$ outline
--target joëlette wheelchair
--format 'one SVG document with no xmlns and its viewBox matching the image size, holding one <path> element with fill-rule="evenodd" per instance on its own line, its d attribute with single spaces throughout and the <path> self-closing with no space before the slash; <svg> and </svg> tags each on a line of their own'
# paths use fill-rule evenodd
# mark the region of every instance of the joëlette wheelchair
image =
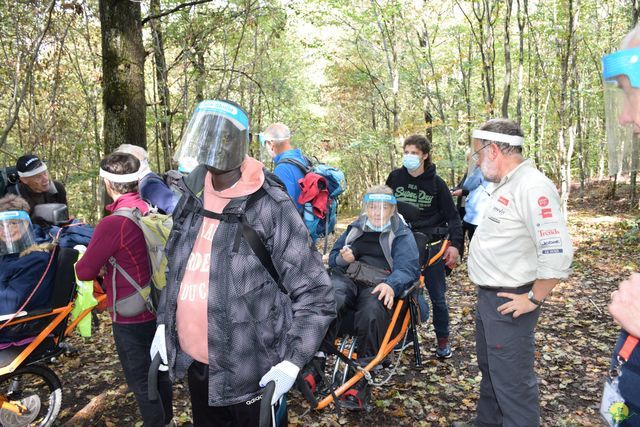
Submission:
<svg viewBox="0 0 640 427">
<path fill-rule="evenodd" d="M 86 309 L 73 321 L 69 323 L 69 317 L 74 305 L 74 299 L 76 288 L 74 265 L 79 256 L 77 250 L 55 246 L 51 253 L 51 267 L 55 267 L 55 273 L 50 307 L 4 316 L 0 323 L 0 337 L 5 341 L 0 352 L 0 425 L 7 427 L 19 427 L 33 425 L 44 427 L 53 424 L 61 408 L 62 398 L 61 382 L 58 376 L 45 364 L 66 350 L 60 345 L 76 326 L 93 308 Z M 97 298 L 99 303 L 107 297 L 102 295 Z"/>
<path fill-rule="evenodd" d="M 334 358 L 333 366 L 328 365 L 327 369 L 331 373 L 329 379 L 321 372 L 323 387 L 318 385 L 318 393 L 312 392 L 310 388 L 304 385 L 302 381 L 298 381 L 299 389 L 305 398 L 310 404 L 310 409 L 320 410 L 334 403 L 339 406 L 339 398 L 344 395 L 363 378 L 373 386 L 385 384 L 393 375 L 400 359 L 402 351 L 396 356 L 395 365 L 386 379 L 378 383 L 373 381 L 372 372 L 381 366 L 389 365 L 389 357 L 399 343 L 403 349 L 405 342 L 413 340 L 414 364 L 417 368 L 422 368 L 422 360 L 416 327 L 419 319 L 419 311 L 417 297 L 417 291 L 425 286 L 424 278 L 421 274 L 420 279 L 396 298 L 390 323 L 376 355 L 363 366 L 357 363 L 357 339 L 353 331 L 348 327 L 342 327 L 338 338 L 335 343 L 324 342 L 320 349 Z M 419 260 L 428 258 L 421 269 L 438 261 L 443 255 L 449 244 L 448 237 L 444 238 L 439 250 L 436 254 L 427 253 L 428 237 L 421 233 L 413 232 L 419 251 Z M 416 221 L 420 211 L 410 205 L 399 202 L 398 209 L 408 223 Z M 342 323 L 348 325 L 353 323 L 348 314 Z M 322 368 L 315 366 L 316 372 Z"/>
</svg>

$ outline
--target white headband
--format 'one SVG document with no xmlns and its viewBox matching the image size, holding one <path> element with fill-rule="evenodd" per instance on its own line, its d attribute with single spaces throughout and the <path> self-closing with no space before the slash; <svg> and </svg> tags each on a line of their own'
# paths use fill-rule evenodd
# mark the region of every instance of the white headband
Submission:
<svg viewBox="0 0 640 427">
<path fill-rule="evenodd" d="M 513 146 L 522 146 L 524 142 L 524 138 L 516 135 L 511 135 L 500 133 L 488 131 L 480 130 L 472 130 L 472 138 L 490 141 L 494 141 L 499 142 L 506 143 Z"/>
<path fill-rule="evenodd" d="M 128 174 L 114 174 L 107 171 L 101 168 L 99 172 L 99 176 L 108 180 L 115 183 L 130 183 L 138 181 L 139 177 L 139 172 L 132 173 Z"/>
<path fill-rule="evenodd" d="M 42 163 L 41 166 L 32 170 L 24 172 L 18 172 L 19 177 L 30 177 L 41 173 L 47 170 L 47 168 L 46 164 Z"/>
</svg>

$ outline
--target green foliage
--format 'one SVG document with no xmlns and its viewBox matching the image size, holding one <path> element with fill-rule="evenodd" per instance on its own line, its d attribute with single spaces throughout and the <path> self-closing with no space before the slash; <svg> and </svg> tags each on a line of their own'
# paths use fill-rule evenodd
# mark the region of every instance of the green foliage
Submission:
<svg viewBox="0 0 640 427">
<path fill-rule="evenodd" d="M 400 165 L 401 140 L 414 133 L 433 132 L 432 156 L 442 177 L 454 186 L 466 169 L 465 155 L 471 130 L 491 116 L 500 115 L 506 73 L 505 52 L 505 2 L 494 0 L 492 30 L 484 22 L 483 32 L 493 38 L 480 40 L 479 24 L 471 9 L 483 3 L 471 1 L 430 1 L 386 0 L 346 2 L 342 0 L 246 1 L 232 0 L 185 7 L 158 19 L 163 36 L 169 103 L 166 117 L 159 105 L 157 76 L 149 21 L 142 27 L 146 52 L 147 144 L 154 168 L 162 172 L 178 144 L 198 99 L 225 98 L 238 102 L 249 111 L 254 136 L 272 122 L 286 122 L 294 132 L 294 142 L 307 153 L 344 169 L 351 185 L 345 198 L 357 200 L 368 186 L 384 182 L 391 169 Z M 34 152 L 46 157 L 55 178 L 64 181 L 70 189 L 71 212 L 93 220 L 99 214 L 97 164 L 103 155 L 100 26 L 97 0 L 56 6 L 30 75 L 23 74 L 34 51 L 34 42 L 47 20 L 47 2 L 11 1 L 0 9 L 0 46 L 4 55 L 0 65 L 0 123 L 4 126 L 11 117 L 11 107 L 22 82 L 27 82 L 20 112 L 0 152 L 2 163 L 12 163 L 21 153 Z M 571 165 L 574 176 L 599 177 L 606 171 L 600 68 L 600 55 L 615 49 L 630 26 L 630 4 L 621 0 L 554 2 L 529 2 L 526 13 L 514 1 L 509 30 L 512 72 L 508 116 L 520 120 L 526 135 L 525 150 L 552 179 L 561 179 L 559 136 L 579 123 Z M 561 65 L 569 32 L 569 18 L 578 12 L 566 79 Z M 488 102 L 483 58 L 492 61 L 494 99 Z M 180 6 L 183 1 L 169 0 L 159 3 L 163 12 Z M 161 123 L 167 123 L 171 146 L 163 148 Z M 257 143 L 253 142 L 251 153 L 258 155 Z M 425 113 L 432 115 L 431 123 L 425 122 Z M 518 17 L 525 24 L 521 34 Z M 567 82 L 562 103 L 563 80 Z"/>
</svg>

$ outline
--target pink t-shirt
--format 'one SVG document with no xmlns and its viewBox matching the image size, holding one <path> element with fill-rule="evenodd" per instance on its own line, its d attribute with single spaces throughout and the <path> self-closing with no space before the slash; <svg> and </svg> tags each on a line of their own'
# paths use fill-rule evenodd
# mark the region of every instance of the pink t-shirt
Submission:
<svg viewBox="0 0 640 427">
<path fill-rule="evenodd" d="M 180 346 L 183 351 L 194 359 L 208 365 L 208 317 L 207 312 L 208 290 L 209 286 L 215 286 L 215 282 L 210 283 L 210 265 L 214 262 L 211 258 L 212 241 L 219 224 L 219 220 L 204 217 L 185 270 L 177 301 L 176 324 Z M 214 190 L 211 181 L 211 173 L 206 173 L 204 189 L 204 209 L 218 213 L 221 213 L 232 198 L 240 197 L 254 193 L 261 187 L 264 180 L 261 162 L 247 156 L 241 167 L 242 176 L 239 181 L 230 188 L 222 191 Z"/>
</svg>

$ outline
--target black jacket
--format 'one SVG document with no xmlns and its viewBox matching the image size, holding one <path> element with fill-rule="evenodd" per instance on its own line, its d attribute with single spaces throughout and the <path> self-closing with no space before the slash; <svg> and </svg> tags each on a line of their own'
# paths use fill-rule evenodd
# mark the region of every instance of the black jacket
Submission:
<svg viewBox="0 0 640 427">
<path fill-rule="evenodd" d="M 282 293 L 244 237 L 239 242 L 239 248 L 233 249 L 239 226 L 237 222 L 221 222 L 215 232 L 212 243 L 209 290 L 208 294 L 209 406 L 226 406 L 241 403 L 254 398 L 261 393 L 258 383 L 260 378 L 274 365 L 286 359 L 301 368 L 313 357 L 336 314 L 334 291 L 322 264 L 321 255 L 313 249 L 309 233 L 287 193 L 265 180 L 263 187 L 266 194 L 249 207 L 242 203 L 229 203 L 223 213 L 245 213 L 247 222 L 258 234 L 269 252 L 282 284 L 289 294 Z M 179 184 L 184 193 L 173 213 L 173 228 L 169 236 L 166 249 L 168 260 L 167 287 L 162 291 L 158 313 L 158 323 L 166 325 L 166 341 L 170 375 L 172 379 L 184 376 L 192 360 L 180 347 L 176 327 L 176 314 L 178 295 L 187 262 L 203 220 L 201 209 L 203 205 L 202 191 L 207 170 L 201 164 Z"/>
<path fill-rule="evenodd" d="M 30 190 L 30 188 L 24 184 L 20 182 L 12 186 L 7 188 L 7 192 L 10 193 L 15 194 L 25 199 L 29 204 L 31 211 L 37 204 L 54 203 L 62 203 L 68 206 L 65 188 L 63 184 L 57 181 L 50 181 L 48 191 L 41 193 L 36 193 Z"/>
<path fill-rule="evenodd" d="M 386 185 L 392 188 L 395 196 L 398 201 L 409 203 L 417 207 L 420 211 L 419 220 L 411 224 L 412 230 L 421 232 L 431 237 L 431 241 L 439 239 L 447 232 L 452 245 L 461 251 L 463 244 L 463 238 L 461 221 L 448 187 L 444 181 L 436 173 L 436 165 L 426 166 L 425 172 L 416 177 L 411 176 L 405 167 L 394 170 L 390 173 L 386 181 Z"/>
</svg>

